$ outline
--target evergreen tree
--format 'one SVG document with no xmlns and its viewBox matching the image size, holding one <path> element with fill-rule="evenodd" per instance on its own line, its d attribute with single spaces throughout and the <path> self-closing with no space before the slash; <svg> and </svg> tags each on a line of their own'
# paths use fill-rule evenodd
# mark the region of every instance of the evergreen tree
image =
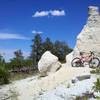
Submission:
<svg viewBox="0 0 100 100">
<path fill-rule="evenodd" d="M 14 52 L 15 57 L 12 59 L 11 58 L 10 66 L 14 69 L 15 68 L 19 68 L 19 69 L 24 66 L 23 65 L 24 59 L 23 54 L 21 50 L 18 50 Z"/>
<path fill-rule="evenodd" d="M 24 59 L 23 54 L 21 50 L 18 50 L 14 52 L 15 58 L 21 60 L 23 60 Z"/>
<path fill-rule="evenodd" d="M 59 41 L 55 41 L 54 48 L 53 49 L 53 53 L 58 57 L 61 62 L 64 62 L 65 60 L 65 56 L 72 51 L 72 49 L 68 47 L 68 45 L 64 42 Z"/>
<path fill-rule="evenodd" d="M 33 42 L 32 47 L 31 58 L 33 62 L 34 66 L 34 69 L 37 69 L 37 66 L 38 62 L 40 59 L 43 53 L 43 48 L 42 39 L 40 34 L 36 34 L 33 40 L 31 41 Z"/>
<path fill-rule="evenodd" d="M 44 53 L 45 51 L 49 51 L 53 52 L 53 44 L 50 39 L 50 38 L 47 37 L 44 43 L 43 42 L 43 47 Z"/>
<path fill-rule="evenodd" d="M 4 66 L 5 65 L 5 61 L 2 55 L 0 53 L 0 66 Z"/>
</svg>

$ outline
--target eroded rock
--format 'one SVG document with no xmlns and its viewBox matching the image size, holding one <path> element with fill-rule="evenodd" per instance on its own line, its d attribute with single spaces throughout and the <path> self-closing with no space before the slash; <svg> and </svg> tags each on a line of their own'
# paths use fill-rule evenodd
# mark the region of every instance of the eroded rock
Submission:
<svg viewBox="0 0 100 100">
<path fill-rule="evenodd" d="M 78 53 L 81 52 L 85 52 L 94 51 L 99 57 L 100 55 L 100 21 L 99 8 L 94 6 L 90 6 L 89 9 L 88 14 L 89 14 L 86 24 L 83 28 L 79 35 L 77 36 L 77 40 L 76 45 L 74 49 L 74 54 L 73 55 L 74 57 L 80 54 Z"/>
<path fill-rule="evenodd" d="M 42 56 L 38 63 L 38 69 L 43 77 L 44 76 L 45 76 L 51 73 L 53 73 L 57 71 L 57 68 L 58 70 L 61 66 L 61 64 L 58 60 L 58 57 L 57 57 L 50 52 L 48 51 L 46 51 Z"/>
</svg>

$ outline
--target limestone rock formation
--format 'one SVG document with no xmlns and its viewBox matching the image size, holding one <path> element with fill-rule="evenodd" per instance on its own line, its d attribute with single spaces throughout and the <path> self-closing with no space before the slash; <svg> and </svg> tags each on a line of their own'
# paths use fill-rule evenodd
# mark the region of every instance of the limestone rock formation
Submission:
<svg viewBox="0 0 100 100">
<path fill-rule="evenodd" d="M 46 75 L 50 74 L 48 73 L 53 73 L 54 72 L 61 67 L 61 63 L 58 61 L 58 57 L 57 57 L 50 52 L 48 51 L 46 51 L 42 56 L 38 63 L 38 70 L 40 71 L 41 75 L 45 76 Z"/>
<path fill-rule="evenodd" d="M 65 66 L 72 67 L 71 64 L 71 62 L 73 58 L 73 51 L 67 55 L 66 58 L 66 63 L 67 65 Z"/>
<path fill-rule="evenodd" d="M 74 49 L 74 56 L 76 56 L 80 53 L 78 52 L 86 52 L 93 51 L 97 53 L 97 55 L 99 55 L 100 57 L 100 21 L 99 8 L 94 6 L 90 6 L 89 8 L 88 15 L 89 13 L 88 18 L 86 24 L 79 35 L 77 37 L 76 45 Z"/>
</svg>

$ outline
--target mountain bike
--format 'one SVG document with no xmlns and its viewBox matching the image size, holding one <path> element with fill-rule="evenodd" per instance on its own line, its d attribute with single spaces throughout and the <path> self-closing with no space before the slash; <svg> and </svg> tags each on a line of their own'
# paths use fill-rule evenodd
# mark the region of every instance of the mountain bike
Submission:
<svg viewBox="0 0 100 100">
<path fill-rule="evenodd" d="M 77 57 L 73 59 L 71 63 L 72 67 L 82 67 L 80 66 L 84 67 L 86 62 L 87 64 L 88 62 L 89 67 L 99 67 L 100 66 L 100 62 L 99 58 L 95 56 L 94 52 L 91 52 L 90 50 L 90 54 L 87 56 L 83 56 L 83 53 L 81 51 L 80 56 L 81 57 Z"/>
</svg>

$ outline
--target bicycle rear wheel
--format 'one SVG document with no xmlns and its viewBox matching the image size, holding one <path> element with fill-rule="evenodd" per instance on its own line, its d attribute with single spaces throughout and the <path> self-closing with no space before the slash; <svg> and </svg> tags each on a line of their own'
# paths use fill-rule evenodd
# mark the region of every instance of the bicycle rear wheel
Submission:
<svg viewBox="0 0 100 100">
<path fill-rule="evenodd" d="M 71 63 L 72 67 L 80 67 L 81 66 L 81 62 L 80 58 L 77 57 L 73 59 Z"/>
<path fill-rule="evenodd" d="M 94 58 L 89 62 L 89 66 L 95 68 L 100 66 L 100 62 L 99 58 L 96 57 Z"/>
</svg>

